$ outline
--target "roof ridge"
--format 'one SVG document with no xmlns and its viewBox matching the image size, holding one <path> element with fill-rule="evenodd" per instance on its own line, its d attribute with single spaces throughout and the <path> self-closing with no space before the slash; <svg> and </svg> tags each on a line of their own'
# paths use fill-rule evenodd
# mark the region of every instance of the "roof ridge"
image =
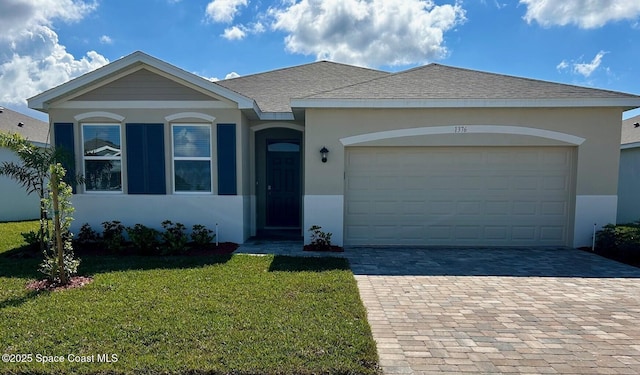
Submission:
<svg viewBox="0 0 640 375">
<path fill-rule="evenodd" d="M 363 67 L 354 65 L 327 60 L 318 60 L 316 61 L 310 62 L 296 65 L 273 69 L 255 73 L 251 73 L 246 75 L 241 75 L 237 77 L 230 78 L 217 81 L 218 82 L 227 82 L 231 81 L 245 78 L 249 78 L 261 75 L 274 73 L 281 72 L 286 72 L 286 71 L 314 65 L 318 65 L 323 63 L 328 64 L 337 65 L 346 67 L 355 68 L 375 72 L 390 73 L 388 72 L 367 67 Z"/>
</svg>

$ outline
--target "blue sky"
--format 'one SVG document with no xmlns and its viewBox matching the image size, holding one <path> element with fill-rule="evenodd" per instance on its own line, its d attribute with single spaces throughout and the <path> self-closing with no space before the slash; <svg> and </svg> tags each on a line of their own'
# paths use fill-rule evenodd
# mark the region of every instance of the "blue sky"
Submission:
<svg viewBox="0 0 640 375">
<path fill-rule="evenodd" d="M 0 105 L 43 119 L 47 117 L 25 107 L 27 98 L 138 50 L 143 51 L 193 73 L 211 79 L 245 75 L 324 59 L 392 71 L 397 71 L 432 62 L 461 67 L 558 82 L 640 94 L 640 0 L 464 0 L 454 1 L 407 0 L 178 0 L 0 0 Z M 625 113 L 625 118 L 640 113 L 636 110 Z"/>
</svg>

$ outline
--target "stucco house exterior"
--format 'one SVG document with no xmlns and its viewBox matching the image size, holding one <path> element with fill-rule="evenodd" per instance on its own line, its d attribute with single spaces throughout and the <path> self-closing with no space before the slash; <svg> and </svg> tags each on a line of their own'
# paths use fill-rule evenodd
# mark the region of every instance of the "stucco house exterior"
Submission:
<svg viewBox="0 0 640 375">
<path fill-rule="evenodd" d="M 27 195 L 25 188 L 15 181 L 5 176 L 0 176 L 0 222 L 7 221 L 15 221 L 35 219 L 39 219 L 39 199 L 37 194 Z M 39 147 L 48 147 L 48 141 L 49 125 L 45 122 L 4 107 L 0 107 L 0 131 L 7 133 L 18 133 Z M 0 165 L 4 162 L 20 162 L 17 156 L 11 151 L 5 148 L 0 147 Z"/>
<path fill-rule="evenodd" d="M 106 220 L 120 220 L 125 224 L 157 225 L 165 219 L 191 224 L 219 225 L 219 240 L 241 242 L 264 229 L 295 228 L 309 241 L 308 228 L 315 224 L 332 233 L 335 245 L 402 245 L 581 246 L 590 244 L 594 225 L 616 221 L 621 112 L 640 106 L 639 96 L 431 64 L 402 72 L 392 73 L 323 61 L 215 82 L 209 81 L 144 53 L 137 52 L 29 99 L 29 107 L 49 114 L 56 145 L 74 150 L 76 170 L 88 179 L 73 198 L 77 227 L 86 221 L 95 226 Z"/>
<path fill-rule="evenodd" d="M 617 223 L 630 223 L 640 220 L 640 115 L 624 120 L 622 124 L 620 156 L 620 162 L 618 196 L 618 204 Z"/>
</svg>

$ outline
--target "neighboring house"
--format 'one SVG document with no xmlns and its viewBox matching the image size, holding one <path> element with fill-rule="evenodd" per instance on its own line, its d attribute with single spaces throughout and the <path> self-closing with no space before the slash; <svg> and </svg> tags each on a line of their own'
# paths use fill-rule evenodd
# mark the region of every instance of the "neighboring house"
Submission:
<svg viewBox="0 0 640 375">
<path fill-rule="evenodd" d="M 126 226 L 138 223 L 155 226 L 165 219 L 191 224 L 219 225 L 219 240 L 241 242 L 261 231 L 276 228 L 297 228 L 309 242 L 308 228 L 316 224 L 332 234 L 337 245 L 391 245 L 590 246 L 594 223 L 602 225 L 616 220 L 620 127 L 622 112 L 640 106 L 640 96 L 469 70 L 432 64 L 394 74 L 324 61 L 216 82 L 211 82 L 139 51 L 29 99 L 30 107 L 50 114 L 56 145 L 75 151 L 75 168 L 87 178 L 74 197 L 76 230 L 84 221 L 98 227 L 105 220 L 121 220 Z M 85 145 L 98 138 L 98 147 Z"/>
<path fill-rule="evenodd" d="M 620 153 L 620 164 L 618 194 L 618 204 L 617 223 L 628 223 L 640 220 L 640 115 L 627 119 L 622 122 L 622 129 Z"/>
<path fill-rule="evenodd" d="M 13 180 L 5 176 L 0 176 L 0 221 L 13 221 L 33 219 L 39 219 L 39 199 L 37 194 L 33 194 L 27 195 L 25 188 Z M 0 106 L 0 131 L 8 133 L 19 133 L 34 144 L 40 147 L 46 147 L 48 143 L 48 137 L 49 127 L 46 122 L 30 117 L 6 108 Z M 20 163 L 19 158 L 11 151 L 5 148 L 0 148 L 0 165 L 4 162 L 15 162 Z"/>
</svg>

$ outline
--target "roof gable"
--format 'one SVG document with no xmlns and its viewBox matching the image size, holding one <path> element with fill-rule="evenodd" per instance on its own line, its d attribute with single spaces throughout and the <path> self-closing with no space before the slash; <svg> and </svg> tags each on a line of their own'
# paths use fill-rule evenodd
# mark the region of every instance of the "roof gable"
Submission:
<svg viewBox="0 0 640 375">
<path fill-rule="evenodd" d="M 363 82 L 390 75 L 386 72 L 326 61 L 317 62 L 250 75 L 219 81 L 218 84 L 255 100 L 262 111 L 267 112 L 291 112 L 290 102 L 291 98 L 303 97 L 349 85 Z"/>
<path fill-rule="evenodd" d="M 73 101 L 89 101 L 130 100 L 134 101 L 141 100 L 218 100 L 208 95 L 151 71 L 146 68 L 141 68 L 124 76 L 84 93 L 70 99 Z"/>
<path fill-rule="evenodd" d="M 209 92 L 237 103 L 240 109 L 254 109 L 255 103 L 251 99 L 234 92 L 196 75 L 185 71 L 170 64 L 138 51 L 97 69 L 28 99 L 28 103 L 30 108 L 46 112 L 51 104 L 66 97 L 71 97 L 82 94 L 94 87 L 99 87 L 113 80 L 122 74 L 127 75 L 129 71 L 134 71 L 145 66 L 162 74 L 176 81 L 181 82 L 197 90 L 202 88 L 202 92 Z"/>
</svg>

